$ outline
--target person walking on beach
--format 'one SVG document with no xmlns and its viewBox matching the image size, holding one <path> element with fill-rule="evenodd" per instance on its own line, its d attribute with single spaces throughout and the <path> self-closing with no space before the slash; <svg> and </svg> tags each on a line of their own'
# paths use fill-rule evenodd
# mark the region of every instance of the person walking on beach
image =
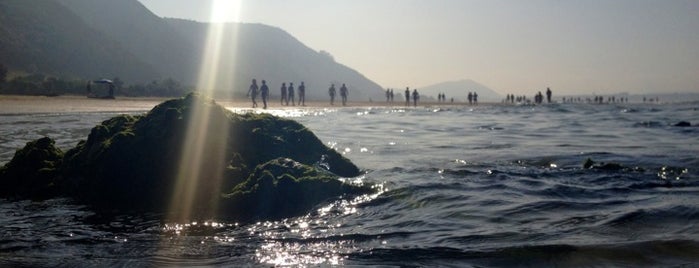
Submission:
<svg viewBox="0 0 699 268">
<path fill-rule="evenodd" d="M 303 81 L 302 81 L 298 88 L 299 94 L 299 105 L 301 106 L 305 106 L 305 86 Z"/>
<path fill-rule="evenodd" d="M 263 109 L 266 109 L 267 107 L 267 102 L 269 95 L 269 89 L 267 85 L 265 80 L 263 80 L 261 81 L 262 85 L 260 87 L 260 92 L 263 103 Z"/>
<path fill-rule="evenodd" d="M 473 96 L 472 92 L 469 92 L 467 96 L 467 97 L 469 104 L 469 105 L 473 104 Z"/>
<path fill-rule="evenodd" d="M 394 92 L 392 88 L 390 91 L 390 102 L 393 103 L 394 99 Z"/>
<path fill-rule="evenodd" d="M 473 101 L 476 106 L 478 102 L 478 95 L 475 91 L 473 94 Z"/>
<path fill-rule="evenodd" d="M 406 87 L 405 94 L 405 105 L 408 106 L 409 106 L 410 100 L 410 92 L 409 87 Z"/>
<path fill-rule="evenodd" d="M 285 105 L 285 103 L 288 103 L 287 96 L 287 91 L 286 84 L 284 83 L 282 83 L 281 90 L 281 105 Z"/>
<path fill-rule="evenodd" d="M 348 90 L 344 83 L 343 83 L 340 89 L 340 93 L 342 100 L 342 105 L 345 106 L 347 101 L 348 91 Z"/>
<path fill-rule="evenodd" d="M 414 106 L 415 107 L 417 106 L 417 102 L 419 99 L 419 94 L 416 89 L 414 89 L 412 94 Z"/>
<path fill-rule="evenodd" d="M 551 103 L 552 91 L 551 92 L 550 88 L 547 87 L 546 95 L 547 97 L 547 102 L 550 103 Z"/>
<path fill-rule="evenodd" d="M 256 99 L 258 92 L 258 86 L 256 82 L 256 79 L 252 79 L 252 83 L 249 88 L 247 95 L 248 96 L 251 98 L 252 102 L 252 108 L 256 108 L 257 106 Z"/>
<path fill-rule="evenodd" d="M 336 90 L 333 83 L 331 86 L 328 91 L 330 98 L 330 104 L 333 105 L 334 105 L 334 99 L 336 94 Z"/>
<path fill-rule="evenodd" d="M 287 107 L 290 99 L 292 106 L 295 106 L 295 99 L 294 101 L 295 95 L 294 97 L 295 93 L 294 90 L 293 83 L 290 83 L 288 88 L 287 89 L 287 96 L 288 94 L 287 101 Z"/>
<path fill-rule="evenodd" d="M 386 102 L 389 103 L 390 97 L 390 89 L 386 89 L 385 96 L 386 94 Z"/>
</svg>

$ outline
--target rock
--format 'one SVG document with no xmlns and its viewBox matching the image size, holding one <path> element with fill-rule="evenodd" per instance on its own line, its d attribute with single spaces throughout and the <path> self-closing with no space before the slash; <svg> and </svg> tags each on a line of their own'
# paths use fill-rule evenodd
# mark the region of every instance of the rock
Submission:
<svg viewBox="0 0 699 268">
<path fill-rule="evenodd" d="M 55 141 L 47 137 L 26 143 L 24 148 L 17 150 L 13 159 L 0 169 L 0 196 L 11 197 L 27 197 L 33 199 L 40 199 L 53 197 L 59 194 L 58 190 L 59 178 L 58 169 L 61 164 L 63 156 L 63 152 L 59 149 L 55 147 Z"/>
<path fill-rule="evenodd" d="M 241 218 L 256 219 L 279 219 L 297 215 L 311 209 L 318 204 L 331 198 L 346 194 L 353 195 L 366 194 L 372 192 L 372 188 L 365 186 L 353 186 L 339 181 L 331 174 L 287 158 L 278 158 L 258 166 L 246 181 L 237 185 L 230 194 L 225 196 L 226 202 L 222 209 L 229 213 L 233 213 Z"/>
<path fill-rule="evenodd" d="M 594 161 L 590 158 L 587 158 L 583 163 L 583 169 L 592 169 L 606 171 L 616 171 L 639 172 L 644 172 L 644 169 L 640 167 L 626 167 L 621 164 L 617 163 L 606 163 L 602 162 L 598 163 Z"/>
<path fill-rule="evenodd" d="M 9 192 L 17 192 L 12 178 L 31 175 L 31 184 L 59 181 L 57 195 L 72 197 L 86 204 L 107 209 L 165 211 L 176 213 L 180 210 L 195 211 L 198 217 L 230 217 L 241 220 L 247 217 L 262 218 L 299 215 L 326 199 L 346 194 L 366 193 L 366 188 L 341 184 L 337 176 L 350 177 L 359 175 L 359 169 L 340 154 L 324 145 L 312 132 L 298 122 L 265 114 L 233 114 L 210 99 L 193 94 L 181 98 L 161 103 L 146 114 L 137 116 L 123 115 L 112 118 L 93 128 L 88 137 L 63 155 L 59 151 L 43 166 L 39 160 L 28 159 L 19 154 L 0 172 L 0 182 L 8 186 Z M 172 205 L 183 199 L 192 204 L 187 208 Z M 275 198 L 268 200 L 263 198 L 268 191 L 275 192 Z M 35 174 L 45 166 L 50 168 L 39 177 Z M 265 211 L 245 211 L 246 207 L 254 207 Z M 266 181 L 271 181 L 274 187 L 267 187 Z M 239 200 L 242 204 L 231 204 L 232 200 Z M 37 147 L 28 145 L 22 151 Z M 21 194 L 20 197 L 29 198 L 34 196 Z M 269 204 L 288 204 L 276 207 Z M 251 202 L 255 197 L 260 203 Z M 17 165 L 27 167 L 18 170 Z M 231 212 L 221 209 L 230 208 Z"/>
<path fill-rule="evenodd" d="M 691 127 L 691 123 L 686 121 L 681 121 L 675 124 L 674 125 L 674 126 L 679 127 Z"/>
<path fill-rule="evenodd" d="M 593 167 L 595 164 L 595 163 L 591 158 L 587 158 L 583 164 L 583 168 L 585 169 L 589 169 Z"/>
</svg>

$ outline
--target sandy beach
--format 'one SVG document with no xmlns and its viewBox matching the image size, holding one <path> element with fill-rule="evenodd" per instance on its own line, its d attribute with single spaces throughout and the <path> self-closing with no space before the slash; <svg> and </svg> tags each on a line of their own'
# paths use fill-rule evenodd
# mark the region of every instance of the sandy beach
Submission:
<svg viewBox="0 0 699 268">
<path fill-rule="evenodd" d="M 92 112 L 96 111 L 111 112 L 121 112 L 146 111 L 151 109 L 158 104 L 170 98 L 138 97 L 118 97 L 115 99 L 97 99 L 87 98 L 83 96 L 59 96 L 55 97 L 37 96 L 0 95 L 0 114 L 56 113 L 71 112 Z M 336 101 L 334 105 L 330 105 L 329 101 L 317 100 L 307 101 L 305 106 L 282 106 L 277 98 L 267 103 L 269 109 L 327 108 L 360 107 L 413 107 L 412 104 L 408 106 L 402 101 L 395 101 L 391 103 L 375 101 L 369 102 L 348 101 L 347 106 L 342 106 L 340 102 Z M 234 100 L 228 99 L 216 99 L 217 102 L 230 109 L 245 109 L 252 108 L 251 100 L 247 99 Z M 433 102 L 418 102 L 418 107 L 464 106 L 469 104 L 460 102 Z M 262 102 L 258 101 L 258 109 L 262 111 Z M 497 103 L 481 103 L 478 105 L 493 105 Z"/>
</svg>

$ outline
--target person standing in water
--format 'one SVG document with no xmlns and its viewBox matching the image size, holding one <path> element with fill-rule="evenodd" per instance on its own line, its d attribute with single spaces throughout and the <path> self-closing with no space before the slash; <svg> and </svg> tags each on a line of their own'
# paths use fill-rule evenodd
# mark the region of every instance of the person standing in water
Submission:
<svg viewBox="0 0 699 268">
<path fill-rule="evenodd" d="M 547 87 L 546 95 L 547 97 L 547 102 L 550 103 L 551 103 L 552 91 L 551 92 L 550 88 Z"/>
<path fill-rule="evenodd" d="M 347 101 L 348 91 L 348 90 L 344 83 L 343 83 L 340 89 L 340 93 L 342 100 L 342 105 L 345 106 Z"/>
<path fill-rule="evenodd" d="M 288 107 L 289 100 L 290 102 L 291 100 L 292 106 L 295 106 L 295 94 L 294 90 L 293 83 L 290 82 L 289 86 L 287 89 L 288 92 L 287 103 L 286 103 Z"/>
<path fill-rule="evenodd" d="M 285 105 L 286 102 L 288 102 L 287 99 L 287 91 L 286 84 L 284 83 L 282 83 L 281 90 L 281 104 L 282 106 Z"/>
<path fill-rule="evenodd" d="M 263 102 L 263 109 L 266 109 L 267 107 L 267 100 L 269 96 L 269 89 L 267 85 L 265 80 L 262 80 L 261 82 L 262 84 L 260 88 L 261 97 Z"/>
<path fill-rule="evenodd" d="M 414 89 L 412 94 L 414 106 L 415 107 L 417 106 L 417 102 L 419 99 L 419 94 L 416 89 Z"/>
<path fill-rule="evenodd" d="M 299 105 L 301 106 L 305 106 L 305 86 L 303 81 L 302 81 L 298 88 L 299 94 Z"/>
<path fill-rule="evenodd" d="M 256 82 L 256 79 L 252 79 L 252 83 L 249 88 L 247 95 L 248 96 L 251 98 L 252 102 L 252 108 L 256 108 L 257 106 L 256 99 L 258 92 L 258 86 Z"/>
<path fill-rule="evenodd" d="M 410 92 L 409 87 L 406 87 L 405 94 L 405 105 L 408 106 L 409 106 L 410 100 Z"/>
<path fill-rule="evenodd" d="M 330 97 L 330 104 L 333 105 L 334 105 L 334 100 L 336 92 L 336 90 L 333 83 L 332 85 L 331 83 L 331 87 L 330 87 L 328 92 Z"/>
</svg>

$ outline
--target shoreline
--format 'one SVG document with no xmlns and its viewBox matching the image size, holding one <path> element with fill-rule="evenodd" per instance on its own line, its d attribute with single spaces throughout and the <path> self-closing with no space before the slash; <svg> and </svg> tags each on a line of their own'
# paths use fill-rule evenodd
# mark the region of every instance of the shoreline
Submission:
<svg viewBox="0 0 699 268">
<path fill-rule="evenodd" d="M 65 95 L 52 97 L 44 96 L 10 95 L 0 95 L 0 114 L 31 114 L 77 112 L 127 112 L 148 111 L 162 102 L 177 97 L 116 97 L 116 99 L 96 99 L 78 95 Z M 268 103 L 268 110 L 311 109 L 332 109 L 365 107 L 394 108 L 439 107 L 470 107 L 500 105 L 515 105 L 511 104 L 488 102 L 470 105 L 466 103 L 456 102 L 438 102 L 434 101 L 418 102 L 417 106 L 410 105 L 406 106 L 404 102 L 395 101 L 391 103 L 372 101 L 349 101 L 345 107 L 337 99 L 334 105 L 330 105 L 329 100 L 308 100 L 305 106 L 282 106 L 277 98 Z M 258 107 L 253 109 L 251 99 L 214 99 L 220 104 L 229 109 L 238 110 L 247 110 L 266 111 L 262 107 L 262 102 L 258 100 Z"/>
</svg>

